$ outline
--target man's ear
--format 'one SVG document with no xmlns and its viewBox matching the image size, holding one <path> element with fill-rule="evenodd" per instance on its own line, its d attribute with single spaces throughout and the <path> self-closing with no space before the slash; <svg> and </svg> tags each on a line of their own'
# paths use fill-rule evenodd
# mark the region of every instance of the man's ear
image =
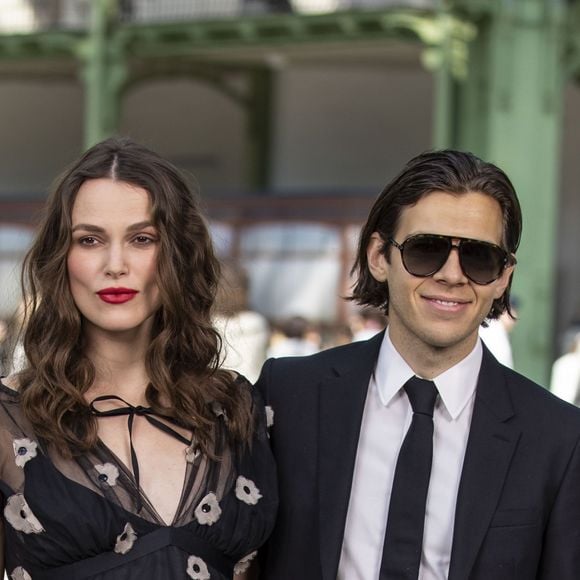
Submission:
<svg viewBox="0 0 580 580">
<path fill-rule="evenodd" d="M 502 274 L 495 284 L 494 298 L 499 300 L 504 293 L 509 283 L 510 278 L 516 266 L 512 265 L 505 268 Z"/>
<path fill-rule="evenodd" d="M 376 232 L 371 235 L 371 238 L 367 247 L 367 260 L 370 273 L 378 282 L 383 282 L 387 280 L 388 267 L 388 263 L 384 254 L 383 249 L 385 244 L 379 233 Z"/>
</svg>

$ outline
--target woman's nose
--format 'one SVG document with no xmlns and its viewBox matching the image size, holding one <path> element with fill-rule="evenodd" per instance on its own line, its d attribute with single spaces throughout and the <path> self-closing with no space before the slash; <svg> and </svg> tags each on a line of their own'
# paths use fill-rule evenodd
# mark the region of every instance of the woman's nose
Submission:
<svg viewBox="0 0 580 580">
<path fill-rule="evenodd" d="M 122 276 L 128 272 L 128 267 L 125 252 L 120 244 L 111 244 L 111 245 L 107 254 L 107 261 L 105 267 L 106 275 L 114 277 Z"/>
</svg>

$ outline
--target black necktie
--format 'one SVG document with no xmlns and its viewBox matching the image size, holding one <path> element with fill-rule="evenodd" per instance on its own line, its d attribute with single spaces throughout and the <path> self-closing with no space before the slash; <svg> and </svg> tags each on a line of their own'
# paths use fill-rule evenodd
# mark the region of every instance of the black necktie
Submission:
<svg viewBox="0 0 580 580">
<path fill-rule="evenodd" d="M 380 580 L 417 580 L 421 557 L 427 493 L 429 485 L 433 450 L 433 414 L 435 402 L 438 394 L 434 383 L 414 376 L 404 386 L 413 410 L 412 421 L 399 452 L 391 496 L 380 573 Z"/>
</svg>

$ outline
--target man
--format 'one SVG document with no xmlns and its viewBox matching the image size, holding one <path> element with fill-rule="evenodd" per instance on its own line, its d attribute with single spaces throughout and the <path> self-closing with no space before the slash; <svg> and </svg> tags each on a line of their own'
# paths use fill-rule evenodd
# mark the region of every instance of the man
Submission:
<svg viewBox="0 0 580 580">
<path fill-rule="evenodd" d="M 496 319 L 509 305 L 509 292 L 521 230 L 521 212 L 513 186 L 503 171 L 465 152 L 441 151 L 416 156 L 380 194 L 361 233 L 353 298 L 363 305 L 382 307 L 389 319 L 387 331 L 372 339 L 302 358 L 270 360 L 265 364 L 258 385 L 274 414 L 270 440 L 279 466 L 280 510 L 275 530 L 262 555 L 262 578 L 269 580 L 429 580 L 580 579 L 580 412 L 522 376 L 499 364 L 478 339 L 478 328 L 485 318 Z"/>
</svg>

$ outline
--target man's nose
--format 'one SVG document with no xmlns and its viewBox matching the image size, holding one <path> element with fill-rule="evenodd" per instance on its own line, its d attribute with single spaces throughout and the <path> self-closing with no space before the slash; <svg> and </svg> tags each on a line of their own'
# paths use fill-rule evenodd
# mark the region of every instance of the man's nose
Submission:
<svg viewBox="0 0 580 580">
<path fill-rule="evenodd" d="M 462 269 L 459 258 L 459 245 L 453 245 L 445 263 L 443 265 L 433 276 L 435 280 L 445 282 L 451 284 L 460 284 L 467 283 L 467 278 Z"/>
</svg>

